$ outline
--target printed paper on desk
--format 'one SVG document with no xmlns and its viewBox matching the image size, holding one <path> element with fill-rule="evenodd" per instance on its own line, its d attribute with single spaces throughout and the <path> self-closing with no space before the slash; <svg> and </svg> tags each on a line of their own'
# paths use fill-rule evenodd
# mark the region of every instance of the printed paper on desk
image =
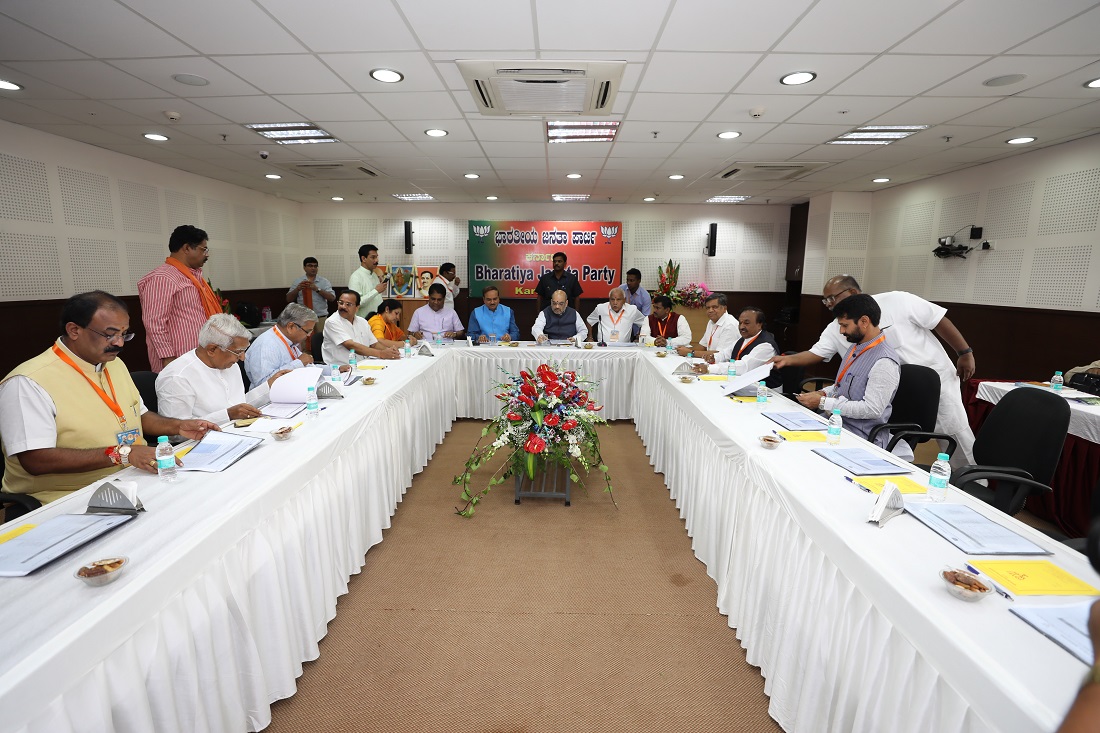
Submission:
<svg viewBox="0 0 1100 733">
<path fill-rule="evenodd" d="M 976 567 L 1015 595 L 1063 595 L 1086 596 L 1100 595 L 1100 590 L 1090 585 L 1048 560 L 983 560 L 972 562 Z"/>
<path fill-rule="evenodd" d="M 782 430 L 776 432 L 787 441 L 796 442 L 826 442 L 826 437 L 824 433 L 819 431 L 792 431 Z"/>
<path fill-rule="evenodd" d="M 883 489 L 885 482 L 889 481 L 895 485 L 902 494 L 923 494 L 927 492 L 927 487 L 920 484 L 905 476 L 898 475 L 896 476 L 867 476 L 854 478 L 854 482 L 866 488 L 873 493 L 880 494 Z"/>
<path fill-rule="evenodd" d="M 290 403 L 301 404 L 306 401 L 308 387 L 316 387 L 322 377 L 323 369 L 319 366 L 306 366 L 289 372 L 283 375 L 272 384 L 269 395 L 270 401 L 274 403 Z"/>
</svg>

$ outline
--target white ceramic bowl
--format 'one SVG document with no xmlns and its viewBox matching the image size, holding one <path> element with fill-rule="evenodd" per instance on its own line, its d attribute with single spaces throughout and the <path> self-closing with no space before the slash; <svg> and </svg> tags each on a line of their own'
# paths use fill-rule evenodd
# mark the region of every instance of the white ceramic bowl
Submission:
<svg viewBox="0 0 1100 733">
<path fill-rule="evenodd" d="M 774 435 L 764 435 L 759 437 L 759 441 L 762 446 L 767 449 L 775 449 L 783 442 L 782 438 Z"/>
<path fill-rule="evenodd" d="M 293 434 L 293 429 L 281 428 L 270 433 L 275 441 L 285 441 L 290 439 Z"/>
<path fill-rule="evenodd" d="M 965 569 L 946 567 L 940 571 L 940 577 L 949 593 L 960 600 L 971 602 L 976 602 L 995 592 L 990 580 L 978 574 L 971 573 Z M 950 579 L 948 573 L 955 573 L 956 578 L 980 584 L 986 590 L 972 590 L 957 584 Z"/>
<path fill-rule="evenodd" d="M 663 350 L 656 352 L 656 356 L 659 358 L 664 358 L 667 356 L 667 352 Z"/>
<path fill-rule="evenodd" d="M 686 375 L 686 374 L 679 377 L 680 382 L 685 384 L 689 384 L 696 381 L 697 377 L 693 375 Z"/>
<path fill-rule="evenodd" d="M 112 582 L 118 578 L 128 563 L 128 558 L 124 556 L 116 556 L 114 557 L 93 561 L 83 565 L 74 572 L 74 576 L 90 586 L 95 587 L 105 585 Z M 106 572 L 100 572 L 101 568 L 106 568 Z"/>
</svg>

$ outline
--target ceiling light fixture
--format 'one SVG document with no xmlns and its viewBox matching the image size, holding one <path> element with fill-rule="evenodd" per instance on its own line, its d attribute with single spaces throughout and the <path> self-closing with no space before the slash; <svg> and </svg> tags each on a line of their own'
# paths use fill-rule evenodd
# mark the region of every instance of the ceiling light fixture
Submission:
<svg viewBox="0 0 1100 733">
<path fill-rule="evenodd" d="M 281 179 L 281 175 L 275 174 L 267 174 L 266 173 L 265 178 L 273 180 L 279 180 Z"/>
<path fill-rule="evenodd" d="M 147 139 L 152 141 L 161 142 L 168 141 L 170 137 L 157 133 L 145 133 L 143 136 Z"/>
<path fill-rule="evenodd" d="M 991 78 L 982 82 L 983 85 L 989 87 L 997 87 L 1011 85 L 1022 81 L 1027 78 L 1027 74 L 1009 74 Z"/>
<path fill-rule="evenodd" d="M 607 121 L 547 121 L 546 126 L 547 141 L 551 143 L 592 142 L 612 142 L 616 136 L 620 122 L 609 120 Z"/>
<path fill-rule="evenodd" d="M 911 136 L 922 130 L 927 129 L 930 125 L 869 125 L 860 127 L 840 135 L 835 139 L 826 141 L 826 144 L 858 145 L 886 145 Z"/>
<path fill-rule="evenodd" d="M 787 74 L 780 79 L 780 83 L 784 85 L 800 85 L 808 83 L 816 79 L 816 72 L 800 71 Z"/>
<path fill-rule="evenodd" d="M 486 200 L 490 201 L 494 201 L 498 200 L 498 197 L 496 196 L 486 196 Z"/>
<path fill-rule="evenodd" d="M 682 174 L 672 174 L 667 177 L 671 180 L 680 180 L 684 179 L 685 176 Z"/>
<path fill-rule="evenodd" d="M 343 197 L 337 196 L 335 196 L 330 198 L 332 199 L 330 200 L 339 202 L 344 200 Z"/>
<path fill-rule="evenodd" d="M 430 137 L 439 138 L 443 137 L 448 135 L 448 131 L 440 129 L 429 129 L 424 131 L 424 134 Z"/>
<path fill-rule="evenodd" d="M 890 179 L 888 178 L 875 178 L 871 181 L 877 183 L 885 183 L 890 181 Z"/>
<path fill-rule="evenodd" d="M 1029 136 L 1021 136 L 1023 137 L 1012 138 L 1005 141 L 1007 144 L 1016 145 L 1020 145 L 1035 142 L 1037 138 Z"/>
<path fill-rule="evenodd" d="M 468 179 L 476 179 L 480 178 L 480 175 L 475 173 L 467 173 L 463 176 Z"/>
<path fill-rule="evenodd" d="M 370 76 L 377 81 L 384 83 L 396 83 L 401 82 L 404 78 L 403 74 L 395 70 L 386 68 L 377 68 L 370 71 Z"/>
<path fill-rule="evenodd" d="M 19 91 L 24 89 L 24 87 L 18 84 L 6 80 L 0 79 L 0 90 L 9 91 Z"/>
<path fill-rule="evenodd" d="M 552 200 L 556 202 L 583 202 L 589 199 L 589 194 L 552 194 Z"/>
<path fill-rule="evenodd" d="M 392 194 L 393 197 L 406 202 L 429 201 L 434 200 L 431 195 L 424 193 L 410 193 L 406 194 Z"/>
<path fill-rule="evenodd" d="M 727 196 L 723 195 L 718 195 L 710 198 L 705 201 L 707 203 L 739 203 L 752 198 L 749 196 L 739 196 L 731 195 Z"/>
<path fill-rule="evenodd" d="M 654 197 L 644 197 L 643 200 L 645 202 L 653 202 L 657 199 Z"/>
<path fill-rule="evenodd" d="M 339 142 L 330 133 L 309 122 L 290 122 L 286 123 L 260 123 L 246 124 L 243 126 L 264 137 L 282 145 Z"/>
<path fill-rule="evenodd" d="M 184 73 L 181 73 L 172 75 L 172 79 L 179 83 L 191 86 L 205 86 L 210 84 L 209 80 L 203 77 L 197 75 Z"/>
<path fill-rule="evenodd" d="M 1100 78 L 1098 78 L 1085 82 L 1084 85 L 1087 88 L 1094 88 L 1092 89 L 1100 88 Z"/>
<path fill-rule="evenodd" d="M 721 139 L 733 139 L 741 136 L 741 133 L 737 131 L 724 131 L 717 134 L 717 137 Z"/>
<path fill-rule="evenodd" d="M 578 179 L 582 178 L 582 175 L 578 173 L 570 173 L 565 176 L 569 179 Z"/>
</svg>

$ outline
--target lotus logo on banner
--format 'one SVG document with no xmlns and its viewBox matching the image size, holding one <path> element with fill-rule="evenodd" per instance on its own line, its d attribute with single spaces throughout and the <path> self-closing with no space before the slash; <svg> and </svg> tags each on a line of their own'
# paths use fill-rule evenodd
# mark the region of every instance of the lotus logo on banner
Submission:
<svg viewBox="0 0 1100 733">
<path fill-rule="evenodd" d="M 605 238 L 605 245 L 610 245 L 613 238 L 617 235 L 619 228 L 616 226 L 601 226 L 600 230 Z"/>
<path fill-rule="evenodd" d="M 490 225 L 472 225 L 473 232 L 480 239 L 482 244 L 484 244 L 484 238 L 490 233 L 491 227 Z"/>
</svg>

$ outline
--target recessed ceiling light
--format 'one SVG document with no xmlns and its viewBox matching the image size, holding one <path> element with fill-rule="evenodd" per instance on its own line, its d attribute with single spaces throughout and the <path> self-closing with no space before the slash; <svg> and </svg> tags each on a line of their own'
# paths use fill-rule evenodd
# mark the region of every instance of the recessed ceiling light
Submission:
<svg viewBox="0 0 1100 733">
<path fill-rule="evenodd" d="M 386 68 L 377 68 L 370 71 L 370 76 L 377 81 L 384 83 L 396 83 L 401 81 L 405 78 L 400 72 Z"/>
<path fill-rule="evenodd" d="M 780 83 L 784 85 L 800 85 L 808 83 L 812 81 L 816 78 L 816 73 L 804 71 L 790 73 L 784 76 L 780 79 Z"/>
<path fill-rule="evenodd" d="M 18 91 L 24 89 L 24 87 L 16 83 L 5 80 L 0 79 L 0 90 L 11 91 Z"/>
<path fill-rule="evenodd" d="M 613 141 L 618 130 L 619 121 L 548 121 L 546 125 L 547 141 L 551 143 L 592 142 L 609 142 Z"/>
<path fill-rule="evenodd" d="M 330 200 L 339 202 L 344 200 L 344 198 L 339 196 L 335 196 L 330 198 L 332 199 Z"/>
<path fill-rule="evenodd" d="M 468 179 L 476 179 L 480 178 L 480 175 L 475 173 L 467 173 L 463 176 Z"/>
<path fill-rule="evenodd" d="M 1100 78 L 1097 78 L 1084 83 L 1085 88 L 1100 88 Z"/>
<path fill-rule="evenodd" d="M 828 140 L 825 144 L 856 145 L 886 145 L 908 137 L 928 128 L 928 125 L 868 125 L 853 130 L 843 134 L 832 140 Z"/>
<path fill-rule="evenodd" d="M 1006 140 L 1006 143 L 1014 145 L 1018 145 L 1027 144 L 1036 141 L 1037 138 L 1028 136 L 1024 136 Z"/>
<path fill-rule="evenodd" d="M 578 173 L 570 173 L 565 176 L 569 179 L 578 179 L 582 178 L 582 175 Z"/>
<path fill-rule="evenodd" d="M 265 178 L 273 180 L 277 180 L 281 179 L 281 175 L 275 174 L 267 174 L 266 173 Z"/>
<path fill-rule="evenodd" d="M 656 200 L 655 197 L 646 197 L 642 199 L 645 202 L 652 202 Z"/>
<path fill-rule="evenodd" d="M 184 73 L 177 74 L 173 74 L 171 78 L 182 84 L 193 86 L 207 86 L 210 82 L 205 78 L 197 75 Z"/>
<path fill-rule="evenodd" d="M 430 137 L 443 137 L 447 135 L 448 131 L 440 129 L 429 129 L 424 131 L 424 134 Z"/>
<path fill-rule="evenodd" d="M 434 200 L 431 195 L 424 193 L 410 193 L 406 194 L 392 194 L 393 197 L 405 202 L 426 201 Z"/>
<path fill-rule="evenodd" d="M 159 142 L 168 141 L 170 137 L 157 133 L 147 133 L 143 135 L 146 139 Z"/>
<path fill-rule="evenodd" d="M 1005 86 L 1017 83 L 1027 78 L 1027 74 L 1009 74 L 991 78 L 982 82 L 983 85 L 989 87 L 996 87 Z"/>
<path fill-rule="evenodd" d="M 589 196 L 588 194 L 552 194 L 552 200 L 556 202 L 583 202 L 588 200 Z"/>
<path fill-rule="evenodd" d="M 871 182 L 879 183 L 883 183 L 888 182 L 891 180 L 888 178 L 876 178 L 871 180 L 873 181 Z"/>
<path fill-rule="evenodd" d="M 309 122 L 289 122 L 285 123 L 261 123 L 245 124 L 244 126 L 260 135 L 281 145 L 323 143 L 339 142 L 330 133 Z"/>
<path fill-rule="evenodd" d="M 749 199 L 751 196 L 724 196 L 720 195 L 718 196 L 714 196 L 704 201 L 707 203 L 739 203 Z"/>
<path fill-rule="evenodd" d="M 672 174 L 667 177 L 671 180 L 682 180 L 685 176 L 681 174 Z"/>
<path fill-rule="evenodd" d="M 738 137 L 742 134 L 737 131 L 724 131 L 717 134 L 717 137 L 721 139 L 733 139 Z"/>
<path fill-rule="evenodd" d="M 494 201 L 498 200 L 498 197 L 496 196 L 486 196 L 486 200 L 490 201 Z"/>
</svg>

